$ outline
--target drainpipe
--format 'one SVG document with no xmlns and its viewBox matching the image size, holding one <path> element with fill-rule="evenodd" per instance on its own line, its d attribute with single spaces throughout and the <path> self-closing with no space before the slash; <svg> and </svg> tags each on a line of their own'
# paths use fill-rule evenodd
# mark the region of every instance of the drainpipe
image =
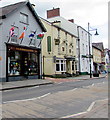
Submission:
<svg viewBox="0 0 110 120">
<path fill-rule="evenodd" d="M 79 67 L 79 73 L 81 73 L 80 60 L 81 62 L 80 57 L 80 42 L 79 31 L 79 27 L 81 26 L 77 26 L 78 38 L 78 55 Z"/>
</svg>

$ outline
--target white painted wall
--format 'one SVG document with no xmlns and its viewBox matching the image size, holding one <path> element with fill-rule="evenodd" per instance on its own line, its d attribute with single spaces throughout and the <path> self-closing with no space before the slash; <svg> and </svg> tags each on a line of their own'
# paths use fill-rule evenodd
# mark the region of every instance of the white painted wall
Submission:
<svg viewBox="0 0 110 120">
<path fill-rule="evenodd" d="M 9 41 L 8 40 L 9 35 L 9 31 L 11 27 L 11 25 L 15 24 L 13 25 L 17 27 L 18 27 L 18 38 L 19 38 L 19 37 L 23 31 L 23 27 L 25 27 L 28 25 L 21 23 L 20 22 L 20 12 L 27 14 L 29 19 L 29 23 L 28 28 L 26 32 L 26 35 L 21 45 L 22 47 L 22 45 L 29 46 L 29 41 L 30 43 L 29 37 L 28 37 L 31 32 L 31 31 L 35 31 L 37 28 L 37 33 L 41 33 L 42 31 L 41 27 L 40 26 L 37 22 L 36 20 L 27 6 L 25 6 L 23 7 L 19 9 L 18 9 L 11 14 L 7 16 L 7 18 L 2 20 L 3 24 L 1 25 L 0 26 L 0 55 L 2 58 L 2 60 L 0 62 L 0 78 L 5 78 L 6 76 L 6 46 L 5 42 Z M 37 49 L 40 42 L 40 40 L 36 40 L 36 44 L 35 46 Z M 20 41 L 19 39 L 18 39 L 18 45 Z M 39 47 L 40 49 L 40 46 Z"/>
</svg>

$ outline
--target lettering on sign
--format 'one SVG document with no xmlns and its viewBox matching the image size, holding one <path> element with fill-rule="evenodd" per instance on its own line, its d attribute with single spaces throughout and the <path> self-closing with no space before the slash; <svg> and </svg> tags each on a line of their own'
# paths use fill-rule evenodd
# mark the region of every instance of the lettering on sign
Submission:
<svg viewBox="0 0 110 120">
<path fill-rule="evenodd" d="M 17 47 L 9 46 L 8 48 L 12 50 L 22 51 L 29 52 L 37 52 L 37 50 L 30 49 Z"/>
</svg>

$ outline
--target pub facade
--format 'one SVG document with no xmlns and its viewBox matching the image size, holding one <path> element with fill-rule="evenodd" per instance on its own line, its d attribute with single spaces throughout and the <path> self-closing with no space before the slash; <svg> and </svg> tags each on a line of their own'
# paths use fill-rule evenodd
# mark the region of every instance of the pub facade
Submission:
<svg viewBox="0 0 110 120">
<path fill-rule="evenodd" d="M 28 2 L 21 2 L 10 5 L 0 8 L 0 12 L 2 13 L 0 16 L 0 45 L 0 81 L 3 82 L 14 81 L 18 80 L 31 79 L 37 79 L 42 78 L 41 50 L 41 46 L 42 36 L 43 32 L 46 32 L 46 30 L 44 26 L 40 20 L 31 3 L 27 1 Z"/>
</svg>

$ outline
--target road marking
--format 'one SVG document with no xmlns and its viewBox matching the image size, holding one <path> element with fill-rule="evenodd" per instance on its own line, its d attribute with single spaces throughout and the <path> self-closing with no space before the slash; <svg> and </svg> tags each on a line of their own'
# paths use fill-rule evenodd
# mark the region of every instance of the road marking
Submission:
<svg viewBox="0 0 110 120">
<path fill-rule="evenodd" d="M 74 91 L 78 89 L 79 88 L 76 88 L 72 89 L 72 91 Z"/>
<path fill-rule="evenodd" d="M 93 82 L 92 86 L 96 85 L 94 84 Z"/>
<path fill-rule="evenodd" d="M 52 93 L 48 93 L 46 94 L 45 94 L 36 98 L 27 99 L 21 100 L 17 100 L 11 101 L 3 102 L 3 104 L 12 103 L 17 102 L 30 101 L 40 99 L 49 95 L 50 94 Z"/>
<path fill-rule="evenodd" d="M 64 82 L 58 82 L 60 83 L 56 83 L 58 84 L 62 84 Z"/>
<path fill-rule="evenodd" d="M 87 108 L 87 112 L 91 111 L 93 107 L 95 104 L 95 102 L 92 102 L 88 109 Z"/>
<path fill-rule="evenodd" d="M 70 118 L 80 115 L 85 114 L 91 111 L 96 102 L 98 102 L 107 100 L 109 99 L 105 99 L 101 100 L 97 100 L 91 103 L 91 104 L 88 109 L 84 112 L 82 112 L 75 114 L 62 117 L 60 118 Z"/>
<path fill-rule="evenodd" d="M 87 113 L 88 112 L 83 112 L 75 114 L 62 117 L 60 118 L 69 118 L 74 117 L 80 115 Z"/>
<path fill-rule="evenodd" d="M 43 95 L 39 97 L 37 98 L 39 99 L 47 96 L 52 93 L 48 93 Z"/>
<path fill-rule="evenodd" d="M 34 89 L 39 87 L 40 86 L 36 86 L 32 87 L 27 88 L 29 89 Z"/>
</svg>

